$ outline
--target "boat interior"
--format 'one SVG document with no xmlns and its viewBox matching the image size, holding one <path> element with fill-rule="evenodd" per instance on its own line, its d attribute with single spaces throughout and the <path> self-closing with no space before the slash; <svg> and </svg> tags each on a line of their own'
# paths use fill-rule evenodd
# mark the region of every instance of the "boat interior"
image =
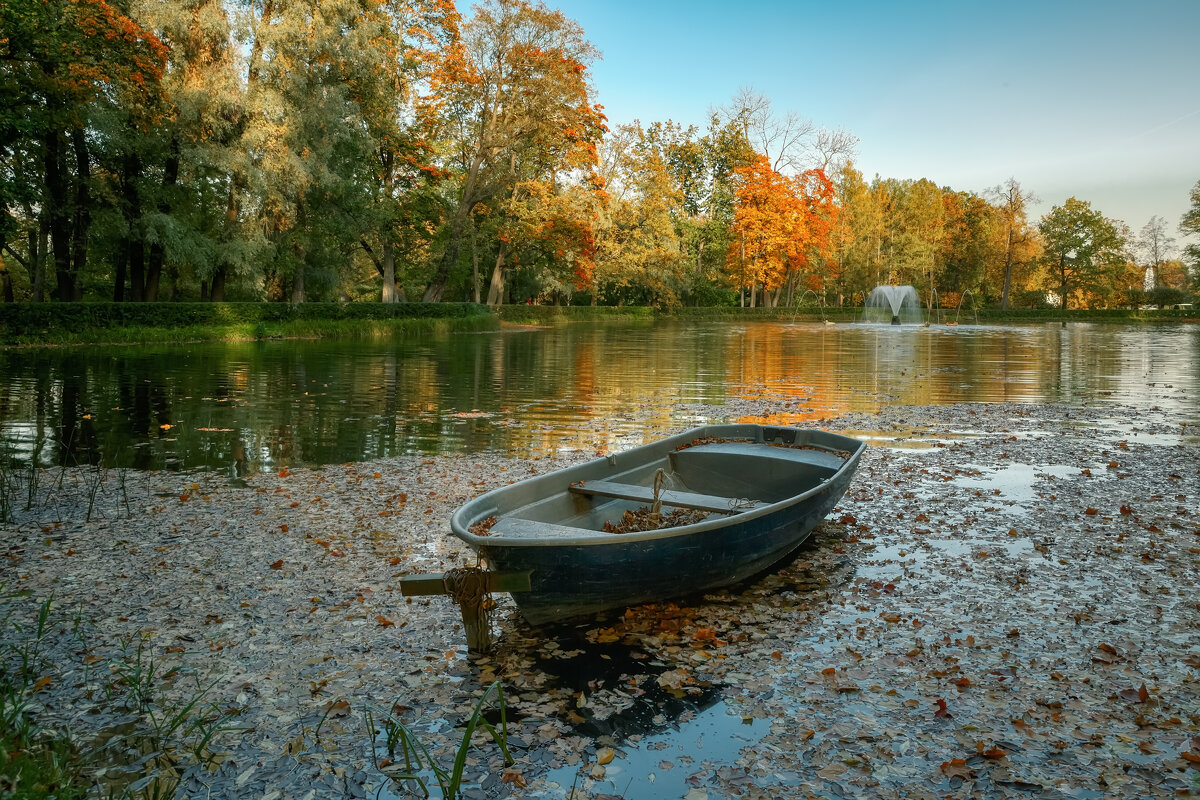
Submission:
<svg viewBox="0 0 1200 800">
<path fill-rule="evenodd" d="M 620 469 L 603 470 L 605 462 L 589 464 L 590 471 L 563 479 L 563 485 L 523 505 L 504 512 L 489 533 L 509 537 L 553 538 L 605 533 L 605 523 L 619 523 L 626 511 L 639 511 L 659 500 L 663 511 L 688 509 L 707 514 L 705 522 L 751 511 L 798 496 L 820 486 L 840 469 L 850 454 L 813 444 L 795 445 L 745 440 L 703 441 L 664 452 L 661 456 Z"/>
</svg>

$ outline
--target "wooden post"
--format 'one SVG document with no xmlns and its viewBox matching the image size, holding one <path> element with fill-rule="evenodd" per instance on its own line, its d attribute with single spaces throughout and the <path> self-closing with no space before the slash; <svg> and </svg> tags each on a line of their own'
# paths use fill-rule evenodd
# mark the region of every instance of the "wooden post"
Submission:
<svg viewBox="0 0 1200 800">
<path fill-rule="evenodd" d="M 468 592 L 454 599 L 459 606 L 470 652 L 485 653 L 491 649 L 492 639 L 488 616 L 488 607 L 491 602 L 487 595 L 494 592 L 530 591 L 530 572 L 499 573 L 481 570 L 478 574 L 483 578 L 482 591 Z M 456 595 L 448 579 L 452 573 L 431 573 L 420 575 L 401 577 L 401 589 L 404 596 Z"/>
</svg>

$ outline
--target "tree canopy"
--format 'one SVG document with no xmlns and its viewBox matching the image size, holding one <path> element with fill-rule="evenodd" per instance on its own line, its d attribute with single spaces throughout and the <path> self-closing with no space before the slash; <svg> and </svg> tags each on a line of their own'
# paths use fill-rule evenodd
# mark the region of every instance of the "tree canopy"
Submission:
<svg viewBox="0 0 1200 800">
<path fill-rule="evenodd" d="M 538 0 L 485 0 L 464 16 L 452 0 L 128 0 L 9 0 L 0 4 L 0 86 L 7 106 L 0 118 L 0 299 L 14 300 L 275 300 L 547 302 L 780 305 L 818 297 L 826 304 L 857 303 L 878 283 L 911 283 L 926 302 L 958 300 L 966 293 L 1007 306 L 1056 295 L 1064 306 L 1130 303 L 1141 271 L 1154 273 L 1154 285 L 1185 290 L 1189 274 L 1177 265 L 1165 221 L 1156 216 L 1135 237 L 1075 197 L 1037 221 L 1029 218 L 1033 199 L 1015 179 L 981 194 L 940 186 L 929 179 L 866 178 L 854 165 L 854 134 L 820 125 L 748 87 L 711 111 L 705 127 L 650 120 L 610 128 L 589 76 L 599 55 L 578 23 Z M 1179 233 L 1200 235 L 1200 182 Z M 1200 273 L 1200 246 L 1192 240 L 1183 251 L 1193 284 Z"/>
</svg>

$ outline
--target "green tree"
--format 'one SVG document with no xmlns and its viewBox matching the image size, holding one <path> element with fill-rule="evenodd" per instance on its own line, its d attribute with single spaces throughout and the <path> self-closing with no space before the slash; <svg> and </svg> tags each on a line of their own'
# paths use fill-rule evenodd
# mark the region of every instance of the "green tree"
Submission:
<svg viewBox="0 0 1200 800">
<path fill-rule="evenodd" d="M 1066 311 L 1071 295 L 1108 290 L 1114 287 L 1118 272 L 1125 263 L 1125 240 L 1114 223 L 1092 208 L 1090 203 L 1071 197 L 1061 206 L 1056 206 L 1042 218 L 1039 227 L 1045 246 L 1043 261 L 1052 288 L 1060 296 L 1060 307 Z"/>
</svg>

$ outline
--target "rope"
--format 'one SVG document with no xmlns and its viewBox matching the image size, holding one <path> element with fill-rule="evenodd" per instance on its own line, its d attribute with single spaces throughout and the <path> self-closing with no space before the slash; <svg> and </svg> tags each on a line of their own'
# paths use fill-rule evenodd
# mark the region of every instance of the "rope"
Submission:
<svg viewBox="0 0 1200 800">
<path fill-rule="evenodd" d="M 653 503 L 651 507 L 651 514 L 655 520 L 659 519 L 662 504 L 660 496 L 666 480 L 666 474 L 664 468 L 659 468 L 655 474 L 653 484 Z"/>
<path fill-rule="evenodd" d="M 455 568 L 446 573 L 444 577 L 444 582 L 447 593 L 451 596 L 452 600 L 461 607 L 470 607 L 475 606 L 486 609 L 491 607 L 488 596 L 488 587 L 487 570 L 481 566 L 471 566 Z"/>
<path fill-rule="evenodd" d="M 731 498 L 729 502 L 730 513 L 736 513 L 753 508 L 755 504 L 754 500 L 747 498 Z"/>
</svg>

